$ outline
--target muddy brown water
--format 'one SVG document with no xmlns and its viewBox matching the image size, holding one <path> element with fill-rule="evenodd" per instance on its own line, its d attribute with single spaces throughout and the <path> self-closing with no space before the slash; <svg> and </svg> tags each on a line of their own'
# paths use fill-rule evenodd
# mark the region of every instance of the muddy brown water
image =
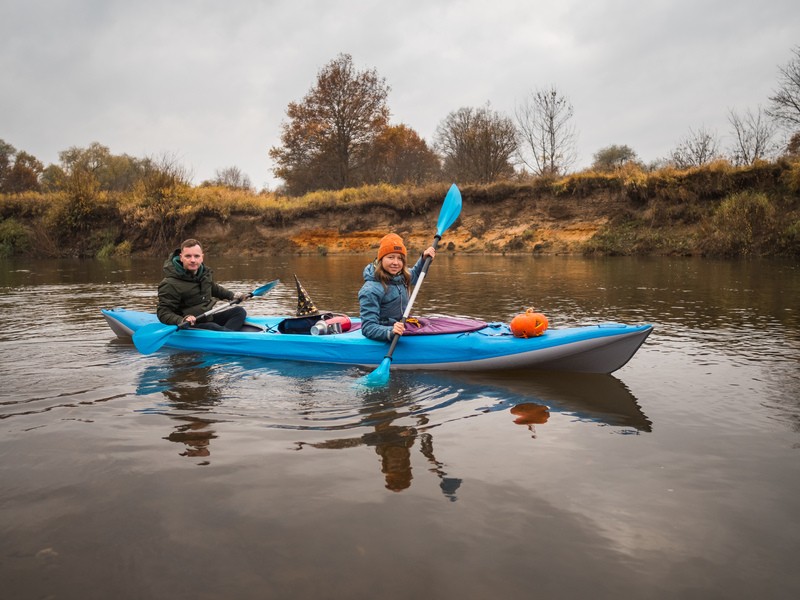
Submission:
<svg viewBox="0 0 800 600">
<path fill-rule="evenodd" d="M 130 343 L 116 339 L 99 314 L 105 306 L 152 310 L 161 260 L 76 261 L 0 261 L 0 597 L 5 599 L 314 598 L 800 598 L 797 551 L 800 546 L 800 272 L 796 263 L 705 261 L 700 259 L 440 256 L 433 264 L 416 303 L 418 314 L 450 314 L 505 321 L 532 305 L 548 316 L 552 327 L 607 321 L 654 323 L 654 332 L 630 363 L 612 375 L 393 373 L 386 389 L 366 390 L 352 384 L 365 373 L 356 369 L 164 350 L 144 357 Z M 284 283 L 246 306 L 254 314 L 292 314 L 296 308 L 295 272 L 319 308 L 357 314 L 356 295 L 366 256 L 295 257 L 236 260 L 207 258 L 222 283 L 245 292 L 278 277 Z"/>
</svg>

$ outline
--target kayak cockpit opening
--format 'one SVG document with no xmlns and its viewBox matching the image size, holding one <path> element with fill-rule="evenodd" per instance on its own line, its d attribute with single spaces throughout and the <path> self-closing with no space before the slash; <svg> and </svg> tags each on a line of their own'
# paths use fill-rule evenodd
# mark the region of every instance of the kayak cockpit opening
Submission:
<svg viewBox="0 0 800 600">
<path fill-rule="evenodd" d="M 277 324 L 277 331 L 284 334 L 307 335 L 330 335 L 340 333 L 344 333 L 360 329 L 360 322 L 353 322 L 346 314 L 327 312 L 319 313 L 294 317 L 288 317 Z"/>
</svg>

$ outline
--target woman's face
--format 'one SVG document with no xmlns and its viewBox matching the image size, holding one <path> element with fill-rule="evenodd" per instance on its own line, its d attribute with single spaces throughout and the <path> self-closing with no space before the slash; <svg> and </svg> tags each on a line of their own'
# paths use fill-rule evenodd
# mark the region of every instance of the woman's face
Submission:
<svg viewBox="0 0 800 600">
<path fill-rule="evenodd" d="M 404 259 L 402 254 L 398 253 L 391 253 L 386 255 L 381 259 L 381 263 L 384 270 L 391 275 L 394 276 L 401 272 L 404 266 Z"/>
</svg>

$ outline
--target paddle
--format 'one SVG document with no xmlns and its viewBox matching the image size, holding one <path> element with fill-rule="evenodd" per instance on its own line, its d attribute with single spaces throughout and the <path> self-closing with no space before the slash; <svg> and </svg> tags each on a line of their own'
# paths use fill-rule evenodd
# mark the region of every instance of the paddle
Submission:
<svg viewBox="0 0 800 600">
<path fill-rule="evenodd" d="M 185 322 L 180 325 L 166 325 L 159 322 L 149 324 L 137 330 L 133 335 L 133 340 L 134 344 L 139 351 L 144 354 L 150 354 L 160 349 L 171 335 L 181 329 L 187 328 L 189 324 Z M 215 307 L 196 317 L 199 318 L 222 312 L 247 299 L 264 295 L 280 282 L 276 279 L 254 290 L 241 299 L 232 301 Z"/>
<path fill-rule="evenodd" d="M 438 218 L 436 234 L 432 244 L 435 250 L 443 234 L 459 216 L 462 205 L 461 194 L 456 184 L 452 184 L 445 198 Z M 375 370 L 362 378 L 362 384 L 372 387 L 384 386 L 389 380 L 392 356 L 398 341 L 401 336 L 394 334 L 388 351 L 381 363 Z M 404 323 L 410 314 L 412 307 L 431 262 L 431 256 L 426 258 L 402 318 Z"/>
</svg>

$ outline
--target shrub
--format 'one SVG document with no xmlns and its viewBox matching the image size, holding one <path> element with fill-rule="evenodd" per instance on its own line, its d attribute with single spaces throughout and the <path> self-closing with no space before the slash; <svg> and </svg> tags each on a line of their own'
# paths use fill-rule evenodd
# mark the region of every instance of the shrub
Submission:
<svg viewBox="0 0 800 600">
<path fill-rule="evenodd" d="M 780 235 L 779 242 L 779 247 L 781 252 L 786 255 L 795 256 L 800 256 L 800 219 L 796 219 L 784 228 Z"/>
<path fill-rule="evenodd" d="M 5 257 L 26 252 L 30 247 L 30 237 L 28 232 L 24 226 L 14 219 L 7 219 L 0 222 L 0 255 Z"/>
<path fill-rule="evenodd" d="M 713 214 L 702 225 L 705 240 L 702 246 L 704 251 L 709 254 L 728 256 L 761 254 L 769 250 L 776 237 L 776 209 L 765 193 L 747 191 L 733 194 L 725 198 Z"/>
</svg>

